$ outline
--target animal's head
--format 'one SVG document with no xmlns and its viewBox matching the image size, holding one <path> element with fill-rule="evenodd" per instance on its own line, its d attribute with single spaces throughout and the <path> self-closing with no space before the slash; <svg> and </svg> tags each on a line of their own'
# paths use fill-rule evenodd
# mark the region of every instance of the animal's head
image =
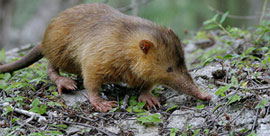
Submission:
<svg viewBox="0 0 270 136">
<path fill-rule="evenodd" d="M 152 30 L 150 36 L 145 36 L 145 39 L 140 40 L 138 43 L 137 48 L 140 50 L 135 68 L 134 68 L 138 74 L 146 80 L 150 81 L 150 82 L 168 86 L 168 87 L 172 88 L 177 91 L 180 91 L 185 93 L 196 97 L 203 100 L 210 100 L 211 96 L 206 93 L 200 91 L 196 84 L 194 82 L 190 74 L 189 74 L 185 63 L 184 52 L 182 48 L 181 42 L 175 33 L 171 29 L 163 28 L 159 28 L 159 30 Z"/>
</svg>

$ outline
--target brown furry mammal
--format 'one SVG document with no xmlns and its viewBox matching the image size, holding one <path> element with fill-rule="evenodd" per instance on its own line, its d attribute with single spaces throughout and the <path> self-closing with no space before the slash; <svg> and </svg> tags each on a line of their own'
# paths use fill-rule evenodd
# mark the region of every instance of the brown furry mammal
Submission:
<svg viewBox="0 0 270 136">
<path fill-rule="evenodd" d="M 141 93 L 139 97 L 139 101 L 145 101 L 151 107 L 159 106 L 158 99 L 150 93 L 154 84 L 159 84 L 166 85 L 174 89 L 196 97 L 202 100 L 210 100 L 211 96 L 206 93 L 200 91 L 192 79 L 187 70 L 184 59 L 184 53 L 182 49 L 180 41 L 173 31 L 164 27 L 161 27 L 147 20 L 137 17 L 125 15 L 110 7 L 104 4 L 83 4 L 68 9 L 62 12 L 52 20 L 48 26 L 43 38 L 41 45 L 36 46 L 31 52 L 20 60 L 10 64 L 0 65 L 0 71 L 5 72 L 10 72 L 27 66 L 35 62 L 43 56 L 49 60 L 49 64 L 47 72 L 50 79 L 56 83 L 59 94 L 62 94 L 62 89 L 72 90 L 76 89 L 76 85 L 74 81 L 68 78 L 60 76 L 58 69 L 83 76 L 85 88 L 88 90 L 88 96 L 89 100 L 96 110 L 104 111 L 105 112 L 116 106 L 116 101 L 105 101 L 100 98 L 99 93 L 99 89 L 102 83 L 111 82 L 118 82 L 122 81 L 127 83 L 132 86 L 141 86 Z"/>
</svg>

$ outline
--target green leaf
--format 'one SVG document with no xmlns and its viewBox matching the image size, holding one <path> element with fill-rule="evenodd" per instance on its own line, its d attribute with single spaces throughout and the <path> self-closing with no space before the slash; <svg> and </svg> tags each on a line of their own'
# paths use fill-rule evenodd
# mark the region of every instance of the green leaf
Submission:
<svg viewBox="0 0 270 136">
<path fill-rule="evenodd" d="M 143 124 L 148 123 L 157 123 L 162 122 L 161 118 L 160 120 L 161 116 L 160 114 L 150 114 L 152 115 L 144 116 L 143 116 L 136 119 Z"/>
<path fill-rule="evenodd" d="M 143 108 L 145 106 L 146 102 L 140 102 L 137 104 L 138 108 Z"/>
<path fill-rule="evenodd" d="M 218 25 L 214 24 L 210 24 L 206 26 L 203 28 L 207 30 L 213 29 L 218 27 Z"/>
<path fill-rule="evenodd" d="M 240 96 L 236 94 L 230 98 L 230 102 L 226 105 L 229 105 L 234 102 L 239 101 L 241 100 L 241 96 Z"/>
<path fill-rule="evenodd" d="M 175 109 L 179 107 L 178 105 L 173 105 L 173 106 L 167 109 L 166 112 L 170 111 L 171 110 Z"/>
<path fill-rule="evenodd" d="M 232 85 L 237 86 L 239 85 L 238 80 L 235 76 L 232 76 L 231 81 Z"/>
<path fill-rule="evenodd" d="M 9 112 L 11 112 L 13 109 L 12 110 L 11 106 L 7 106 L 5 109 Z"/>
<path fill-rule="evenodd" d="M 6 102 L 13 102 L 13 98 L 9 97 L 8 97 L 3 100 Z"/>
<path fill-rule="evenodd" d="M 219 104 L 214 108 L 213 113 L 220 107 L 224 104 Z"/>
<path fill-rule="evenodd" d="M 233 131 L 230 131 L 229 136 L 234 136 L 234 135 Z"/>
<path fill-rule="evenodd" d="M 204 67 L 210 63 L 216 60 L 212 58 L 209 58 L 205 60 L 202 67 Z"/>
<path fill-rule="evenodd" d="M 11 122 L 12 122 L 12 124 L 21 119 L 19 118 L 13 118 Z"/>
<path fill-rule="evenodd" d="M 47 109 L 46 111 L 47 107 L 45 104 L 42 104 L 40 107 L 39 114 L 43 114 L 47 112 Z"/>
<path fill-rule="evenodd" d="M 196 129 L 193 134 L 192 136 L 197 136 L 197 135 L 200 131 L 200 129 Z"/>
<path fill-rule="evenodd" d="M 146 112 L 141 112 L 136 114 L 137 116 L 141 116 L 146 115 Z"/>
<path fill-rule="evenodd" d="M 262 99 L 260 103 L 256 105 L 258 106 L 254 107 L 256 108 L 254 109 L 263 108 L 265 104 L 268 104 L 266 103 L 270 100 L 268 99 L 264 98 L 266 99 Z"/>
<path fill-rule="evenodd" d="M 4 62 L 6 59 L 6 54 L 4 49 L 2 48 L 0 51 L 0 62 Z M 1 71 L 0 70 L 0 72 L 1 72 Z"/>
<path fill-rule="evenodd" d="M 229 90 L 232 85 L 230 84 L 227 85 L 219 88 L 217 92 L 216 91 L 215 95 L 219 95 L 224 97 L 226 95 L 224 93 L 228 90 Z"/>
<path fill-rule="evenodd" d="M 34 107 L 29 110 L 31 112 L 39 113 L 40 108 L 38 107 Z"/>
<path fill-rule="evenodd" d="M 249 134 L 247 135 L 249 136 L 259 136 L 253 131 Z"/>
<path fill-rule="evenodd" d="M 228 11 L 224 14 L 223 14 L 219 23 L 222 24 L 226 19 L 229 14 L 229 11 Z"/>
<path fill-rule="evenodd" d="M 227 55 L 222 58 L 225 59 L 230 59 L 234 57 L 233 55 L 229 54 L 227 54 Z"/>
<path fill-rule="evenodd" d="M 53 107 L 55 106 L 55 103 L 51 101 L 49 103 L 48 101 L 48 106 Z"/>
<path fill-rule="evenodd" d="M 170 131 L 170 136 L 176 136 L 176 132 L 177 133 L 179 129 L 177 128 L 171 128 Z"/>
<path fill-rule="evenodd" d="M 209 133 L 209 129 L 205 129 L 204 132 L 207 136 Z"/>
<path fill-rule="evenodd" d="M 129 113 L 133 113 L 131 106 L 130 106 L 126 109 Z"/>
<path fill-rule="evenodd" d="M 55 91 L 51 93 L 53 94 L 53 95 L 57 97 L 58 96 L 59 96 L 58 92 Z"/>
<path fill-rule="evenodd" d="M 216 21 L 219 15 L 217 13 L 216 16 L 215 14 L 211 20 Z"/>
<path fill-rule="evenodd" d="M 62 103 L 56 102 L 54 104 L 59 107 L 62 107 L 64 105 L 60 104 Z"/>
<path fill-rule="evenodd" d="M 129 105 L 132 106 L 138 105 L 137 104 L 136 98 L 138 97 L 135 96 L 131 96 L 129 101 Z"/>
<path fill-rule="evenodd" d="M 0 74 L 0 79 L 4 79 L 2 80 L 7 81 L 11 78 L 11 74 L 9 73 L 3 73 L 5 74 Z"/>
<path fill-rule="evenodd" d="M 38 107 L 40 103 L 39 99 L 37 98 L 35 98 L 31 105 L 33 107 Z"/>
<path fill-rule="evenodd" d="M 217 56 L 215 57 L 221 60 L 223 60 L 223 57 L 221 56 Z"/>
<path fill-rule="evenodd" d="M 203 104 L 199 105 L 197 105 L 196 108 L 199 109 L 203 109 L 205 105 Z"/>
<path fill-rule="evenodd" d="M 208 25 L 214 22 L 214 21 L 210 19 L 211 20 L 207 20 L 203 22 L 203 25 Z"/>
<path fill-rule="evenodd" d="M 247 128 L 245 128 L 239 131 L 241 133 L 245 133 L 249 131 Z"/>
</svg>

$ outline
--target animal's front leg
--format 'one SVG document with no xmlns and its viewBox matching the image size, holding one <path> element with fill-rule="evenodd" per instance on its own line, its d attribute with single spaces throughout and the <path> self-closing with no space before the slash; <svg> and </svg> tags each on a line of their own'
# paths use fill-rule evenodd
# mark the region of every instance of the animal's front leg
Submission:
<svg viewBox="0 0 270 136">
<path fill-rule="evenodd" d="M 50 63 L 48 64 L 47 73 L 49 77 L 57 86 L 58 91 L 59 95 L 62 95 L 62 90 L 65 89 L 69 90 L 73 90 L 77 89 L 76 82 L 69 78 L 60 76 L 58 69 L 54 68 Z"/>
<path fill-rule="evenodd" d="M 146 84 L 148 83 L 144 84 L 141 88 L 141 90 L 140 95 L 138 100 L 141 102 L 146 102 L 147 106 L 146 104 L 147 109 L 152 108 L 156 109 L 156 106 L 160 107 L 160 104 L 158 98 L 157 98 L 151 93 L 153 86 L 152 84 Z"/>
<path fill-rule="evenodd" d="M 89 73 L 90 71 L 82 73 L 84 74 L 84 86 L 88 91 L 88 98 L 90 103 L 92 104 L 96 111 L 106 112 L 110 110 L 114 107 L 117 107 L 117 102 L 115 101 L 108 101 L 104 100 L 100 97 L 100 93 L 99 89 L 101 88 L 101 78 L 95 75 L 96 74 L 91 74 Z"/>
</svg>

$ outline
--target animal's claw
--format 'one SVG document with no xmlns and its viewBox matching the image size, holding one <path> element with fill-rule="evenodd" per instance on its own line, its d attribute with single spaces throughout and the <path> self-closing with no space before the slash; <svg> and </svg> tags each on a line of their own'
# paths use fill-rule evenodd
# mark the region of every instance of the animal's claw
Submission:
<svg viewBox="0 0 270 136">
<path fill-rule="evenodd" d="M 139 96 L 139 101 L 142 102 L 146 102 L 146 107 L 149 111 L 150 108 L 154 108 L 156 111 L 156 107 L 157 105 L 159 109 L 160 105 L 160 104 L 158 100 L 153 94 L 149 93 L 144 93 Z"/>
<path fill-rule="evenodd" d="M 62 95 L 62 91 L 63 89 L 72 90 L 76 90 L 77 88 L 76 82 L 69 78 L 64 77 L 60 77 L 60 78 L 56 80 L 56 83 L 59 95 Z"/>
</svg>

